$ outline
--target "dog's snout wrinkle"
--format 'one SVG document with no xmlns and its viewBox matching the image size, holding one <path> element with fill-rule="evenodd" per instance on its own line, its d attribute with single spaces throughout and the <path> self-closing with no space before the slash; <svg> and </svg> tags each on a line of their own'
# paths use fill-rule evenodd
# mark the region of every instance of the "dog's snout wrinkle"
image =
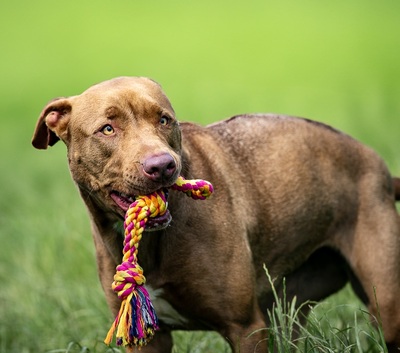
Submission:
<svg viewBox="0 0 400 353">
<path fill-rule="evenodd" d="M 145 176 L 151 180 L 156 182 L 169 181 L 174 175 L 176 171 L 176 163 L 173 157 L 168 153 L 164 153 L 166 154 L 152 156 L 147 158 L 143 163 L 143 171 Z"/>
</svg>

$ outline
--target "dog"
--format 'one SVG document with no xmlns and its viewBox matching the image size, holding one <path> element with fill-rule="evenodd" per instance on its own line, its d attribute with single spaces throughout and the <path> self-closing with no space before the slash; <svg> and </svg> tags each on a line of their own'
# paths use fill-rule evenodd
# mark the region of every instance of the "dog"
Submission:
<svg viewBox="0 0 400 353">
<path fill-rule="evenodd" d="M 207 201 L 195 202 L 181 193 L 171 192 L 169 196 L 170 217 L 156 219 L 144 236 L 140 245 L 139 260 L 147 279 L 146 285 L 160 320 L 160 330 L 142 352 L 170 352 L 172 345 L 171 330 L 215 330 L 228 340 L 233 352 L 267 352 L 267 311 L 273 304 L 273 295 L 265 274 L 264 263 L 280 292 L 285 277 L 287 298 L 297 297 L 297 303 L 321 300 L 342 288 L 348 281 L 373 315 L 378 315 L 374 293 L 374 287 L 388 349 L 394 352 L 400 345 L 400 224 L 394 201 L 400 200 L 400 180 L 392 177 L 381 158 L 372 150 L 347 135 L 324 124 L 301 118 L 270 114 L 239 115 L 204 127 L 191 123 L 178 123 L 172 106 L 158 83 L 144 77 L 120 77 L 94 85 L 80 95 L 55 99 L 46 105 L 40 115 L 32 141 L 34 147 L 43 150 L 61 140 L 66 144 L 70 171 L 89 212 L 100 280 L 109 306 L 116 316 L 121 303 L 111 288 L 116 267 L 122 259 L 123 232 L 120 225 L 129 206 L 137 195 L 148 194 L 171 186 L 179 176 L 206 179 L 214 185 L 214 196 Z"/>
</svg>

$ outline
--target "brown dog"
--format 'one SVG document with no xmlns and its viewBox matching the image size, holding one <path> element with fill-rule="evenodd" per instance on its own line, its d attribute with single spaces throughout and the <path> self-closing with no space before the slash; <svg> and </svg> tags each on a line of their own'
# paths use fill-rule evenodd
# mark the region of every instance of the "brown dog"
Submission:
<svg viewBox="0 0 400 353">
<path fill-rule="evenodd" d="M 278 287 L 285 276 L 288 296 L 297 295 L 299 302 L 322 299 L 343 287 L 348 280 L 373 314 L 377 313 L 374 297 L 375 286 L 386 340 L 393 348 L 400 343 L 400 224 L 394 200 L 400 197 L 400 181 L 391 177 L 383 161 L 371 150 L 344 134 L 322 124 L 299 118 L 274 115 L 242 115 L 205 127 L 188 123 L 178 124 L 170 103 L 158 84 L 148 79 L 123 77 L 100 83 L 77 96 L 53 100 L 42 110 L 33 139 L 35 148 L 45 149 L 60 139 L 67 145 L 70 170 L 90 214 L 100 279 L 110 307 L 115 315 L 120 304 L 111 287 L 116 266 L 121 262 L 123 237 L 119 224 L 135 195 L 150 193 L 173 184 L 179 174 L 189 178 L 202 178 L 213 182 L 215 193 L 209 201 L 196 202 L 179 193 L 170 192 L 169 208 L 172 219 L 158 219 L 153 223 L 154 232 L 145 234 L 140 245 L 139 262 L 145 270 L 148 287 L 162 328 L 143 352 L 170 352 L 172 344 L 170 330 L 175 329 L 213 329 L 227 339 L 235 352 L 266 351 L 265 330 L 258 330 L 267 326 L 266 314 L 273 300 L 263 267 L 267 266 Z"/>
</svg>

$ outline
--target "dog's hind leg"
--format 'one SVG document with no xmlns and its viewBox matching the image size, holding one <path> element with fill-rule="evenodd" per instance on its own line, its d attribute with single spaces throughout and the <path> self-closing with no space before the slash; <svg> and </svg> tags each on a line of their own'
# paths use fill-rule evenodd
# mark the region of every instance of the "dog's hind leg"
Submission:
<svg viewBox="0 0 400 353">
<path fill-rule="evenodd" d="M 362 298 L 368 307 L 370 312 L 379 320 L 381 320 L 385 339 L 388 344 L 389 351 L 398 351 L 396 347 L 400 347 L 400 302 L 399 298 L 400 288 L 400 219 L 395 207 L 392 196 L 387 193 L 370 192 L 360 197 L 359 211 L 354 234 L 337 238 L 341 250 L 357 279 L 352 281 L 358 286 L 358 293 L 365 293 Z"/>
</svg>

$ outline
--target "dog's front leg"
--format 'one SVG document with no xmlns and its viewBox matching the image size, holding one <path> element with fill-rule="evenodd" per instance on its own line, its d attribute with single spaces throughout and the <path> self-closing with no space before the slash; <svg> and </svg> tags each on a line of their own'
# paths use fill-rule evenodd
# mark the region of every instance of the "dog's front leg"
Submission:
<svg viewBox="0 0 400 353">
<path fill-rule="evenodd" d="M 111 310 L 113 315 L 116 316 L 120 308 L 121 303 L 111 286 L 114 280 L 114 276 L 116 267 L 120 261 L 121 254 L 118 256 L 119 247 L 115 245 L 118 249 L 113 251 L 111 239 L 115 239 L 114 243 L 117 244 L 117 235 L 113 233 L 107 233 L 103 228 L 101 231 L 94 221 L 92 221 L 92 233 L 95 246 L 98 274 L 106 299 L 108 305 Z"/>
<path fill-rule="evenodd" d="M 261 313 L 257 313 L 251 324 L 245 325 L 232 324 L 228 327 L 227 331 L 223 333 L 225 337 L 230 345 L 233 353 L 264 353 L 268 352 L 268 344 L 267 340 L 268 332 L 266 325 L 262 317 Z"/>
</svg>

